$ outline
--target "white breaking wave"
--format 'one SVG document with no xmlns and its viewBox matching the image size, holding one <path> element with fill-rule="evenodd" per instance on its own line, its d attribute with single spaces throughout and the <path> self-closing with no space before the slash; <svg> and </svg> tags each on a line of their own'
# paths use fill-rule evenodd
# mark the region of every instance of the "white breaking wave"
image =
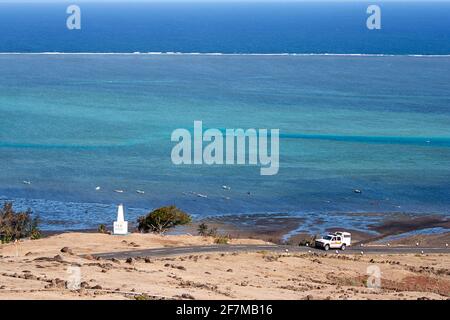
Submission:
<svg viewBox="0 0 450 320">
<path fill-rule="evenodd" d="M 203 53 L 201 52 L 0 52 L 0 55 L 186 55 L 191 56 L 195 55 L 202 56 L 326 56 L 349 57 L 450 57 L 450 54 L 443 54 L 439 55 L 435 54 L 376 54 L 354 53 L 230 53 L 208 52 Z"/>
</svg>

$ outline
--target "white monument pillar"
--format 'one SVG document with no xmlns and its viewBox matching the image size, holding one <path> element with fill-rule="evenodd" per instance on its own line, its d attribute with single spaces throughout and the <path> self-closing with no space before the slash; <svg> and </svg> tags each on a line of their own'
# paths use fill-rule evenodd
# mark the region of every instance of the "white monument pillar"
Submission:
<svg viewBox="0 0 450 320">
<path fill-rule="evenodd" d="M 117 217 L 117 221 L 114 222 L 113 227 L 113 233 L 116 235 L 124 235 L 128 234 L 128 222 L 124 220 L 124 208 L 122 204 L 121 203 L 118 207 Z"/>
</svg>

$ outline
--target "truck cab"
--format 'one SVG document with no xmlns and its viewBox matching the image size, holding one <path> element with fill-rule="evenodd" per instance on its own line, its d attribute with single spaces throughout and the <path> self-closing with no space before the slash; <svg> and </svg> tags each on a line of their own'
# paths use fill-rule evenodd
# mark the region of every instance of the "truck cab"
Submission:
<svg viewBox="0 0 450 320">
<path fill-rule="evenodd" d="M 347 232 L 335 232 L 337 233 L 329 234 L 315 241 L 315 245 L 317 248 L 321 248 L 327 251 L 330 249 L 336 249 L 345 250 L 347 246 L 351 246 L 351 234 Z"/>
</svg>

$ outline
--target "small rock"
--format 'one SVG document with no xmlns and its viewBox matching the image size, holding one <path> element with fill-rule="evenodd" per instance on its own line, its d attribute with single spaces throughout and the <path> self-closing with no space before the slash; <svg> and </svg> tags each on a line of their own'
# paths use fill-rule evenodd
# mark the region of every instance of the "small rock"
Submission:
<svg viewBox="0 0 450 320">
<path fill-rule="evenodd" d="M 37 280 L 37 277 L 31 274 L 27 274 L 23 277 L 27 280 Z"/>
<path fill-rule="evenodd" d="M 64 288 L 66 284 L 67 283 L 63 280 L 58 278 L 51 280 L 50 286 L 51 286 L 59 288 Z"/>
<path fill-rule="evenodd" d="M 63 247 L 60 251 L 60 252 L 70 254 L 72 255 L 73 253 L 71 249 L 67 247 Z"/>
<path fill-rule="evenodd" d="M 54 261 L 60 262 L 63 262 L 63 258 L 59 255 L 55 255 L 57 256 L 54 256 L 53 260 L 54 258 Z"/>
<path fill-rule="evenodd" d="M 128 258 L 127 258 L 125 262 L 129 264 L 132 264 L 134 261 L 134 259 L 130 257 Z"/>
<path fill-rule="evenodd" d="M 228 269 L 227 272 L 233 272 L 233 270 L 232 269 Z"/>
<path fill-rule="evenodd" d="M 96 285 L 90 288 L 91 289 L 100 290 L 103 288 L 99 285 Z"/>
<path fill-rule="evenodd" d="M 186 299 L 195 300 L 195 299 L 192 295 L 187 293 L 184 293 L 180 296 L 184 299 Z"/>
</svg>

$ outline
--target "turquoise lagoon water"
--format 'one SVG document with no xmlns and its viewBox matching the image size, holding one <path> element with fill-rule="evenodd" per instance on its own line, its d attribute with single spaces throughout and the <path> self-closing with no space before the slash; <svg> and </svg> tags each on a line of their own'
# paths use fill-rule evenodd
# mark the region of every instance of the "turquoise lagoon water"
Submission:
<svg viewBox="0 0 450 320">
<path fill-rule="evenodd" d="M 14 200 L 19 208 L 31 207 L 41 218 L 45 229 L 71 229 L 96 227 L 100 223 L 109 223 L 114 219 L 115 205 L 125 203 L 129 220 L 134 220 L 139 214 L 162 205 L 174 204 L 199 217 L 211 215 L 254 213 L 290 214 L 309 218 L 310 223 L 319 217 L 338 214 L 342 224 L 363 229 L 374 219 L 345 213 L 396 212 L 450 214 L 450 57 L 364 56 L 173 55 L 4 55 L 0 57 L 0 200 Z M 202 120 L 206 128 L 280 128 L 280 172 L 274 176 L 260 176 L 258 166 L 174 166 L 169 155 L 173 146 L 169 136 L 175 128 L 192 129 L 194 120 Z M 115 193 L 116 188 L 124 190 L 123 194 Z M 362 190 L 361 194 L 353 193 L 354 188 Z M 139 194 L 135 190 L 145 190 L 145 195 Z M 231 190 L 222 189 L 223 185 L 231 186 Z M 196 193 L 205 194 L 207 198 L 198 197 Z"/>
</svg>

